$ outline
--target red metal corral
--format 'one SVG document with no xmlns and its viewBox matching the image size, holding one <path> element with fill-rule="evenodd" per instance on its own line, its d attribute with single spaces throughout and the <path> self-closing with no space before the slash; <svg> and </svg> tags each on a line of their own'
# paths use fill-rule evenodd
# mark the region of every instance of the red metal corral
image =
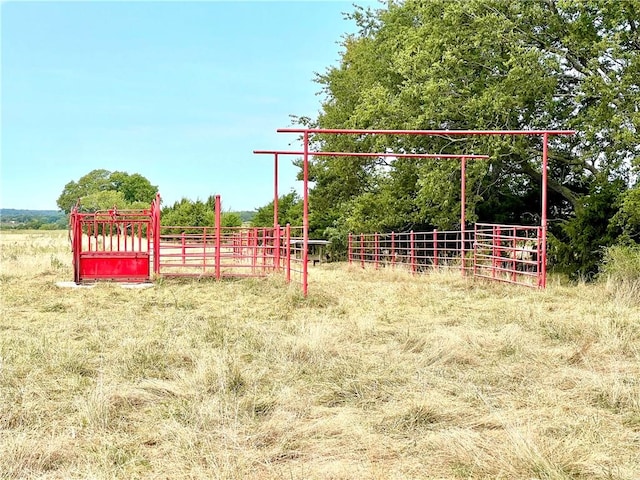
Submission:
<svg viewBox="0 0 640 480">
<path fill-rule="evenodd" d="M 402 266 L 416 272 L 426 271 L 430 269 L 438 269 L 461 268 L 461 231 L 443 231 L 433 230 L 428 232 L 398 232 L 349 235 L 348 246 L 348 258 L 350 263 L 359 262 L 361 266 L 370 265 L 376 269 L 385 267 Z"/>
<path fill-rule="evenodd" d="M 461 269 L 464 274 L 471 274 L 476 277 L 517 284 L 532 287 L 544 287 L 543 268 L 542 227 L 487 224 L 477 223 L 472 231 L 463 231 L 395 232 L 381 234 L 350 234 L 348 238 L 348 262 L 377 269 L 389 267 L 394 268 L 403 268 L 412 273 L 425 273 L 442 269 Z"/>
<path fill-rule="evenodd" d="M 543 253 L 546 250 L 542 248 L 543 230 L 541 226 L 529 226 L 507 225 L 477 223 L 474 230 L 475 234 L 474 251 L 474 276 L 528 286 L 544 288 L 546 284 Z"/>
<path fill-rule="evenodd" d="M 285 248 L 282 244 L 283 231 L 281 227 L 275 228 L 229 227 L 222 228 L 204 227 L 162 226 L 159 239 L 160 249 L 159 274 L 163 276 L 207 276 L 216 278 L 229 277 L 247 277 L 264 276 L 282 268 L 281 262 Z"/>
<path fill-rule="evenodd" d="M 73 254 L 74 280 L 77 284 L 102 280 L 134 282 L 147 282 L 151 280 L 151 272 L 158 276 L 212 277 L 217 279 L 229 277 L 261 277 L 275 272 L 285 275 L 287 281 L 296 281 L 302 285 L 302 227 L 251 228 L 243 227 L 222 227 L 221 222 L 221 206 L 220 197 L 216 196 L 215 213 L 215 225 L 207 227 L 185 226 L 162 226 L 160 219 L 160 197 L 156 196 L 149 209 L 134 211 L 120 211 L 113 209 L 108 211 L 85 213 L 80 211 L 79 204 L 72 210 L 70 217 L 70 236 Z"/>
</svg>

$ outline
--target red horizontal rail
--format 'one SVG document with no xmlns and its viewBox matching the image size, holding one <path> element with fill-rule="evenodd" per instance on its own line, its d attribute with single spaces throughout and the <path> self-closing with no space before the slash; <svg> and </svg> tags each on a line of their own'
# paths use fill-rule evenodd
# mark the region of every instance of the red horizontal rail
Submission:
<svg viewBox="0 0 640 480">
<path fill-rule="evenodd" d="M 329 129 L 313 128 L 309 129 L 305 128 L 281 128 L 276 130 L 279 133 L 300 133 L 323 134 L 377 134 L 400 135 L 500 135 L 571 135 L 577 132 L 573 130 L 397 130 L 355 129 Z"/>
<path fill-rule="evenodd" d="M 351 157 L 382 157 L 413 158 L 427 158 L 458 159 L 462 158 L 471 159 L 489 159 L 490 155 L 468 154 L 439 154 L 417 153 L 403 153 L 381 152 L 307 152 L 311 156 L 328 156 Z M 254 150 L 253 154 L 266 154 L 289 155 L 304 155 L 303 151 L 287 151 L 265 150 Z"/>
</svg>

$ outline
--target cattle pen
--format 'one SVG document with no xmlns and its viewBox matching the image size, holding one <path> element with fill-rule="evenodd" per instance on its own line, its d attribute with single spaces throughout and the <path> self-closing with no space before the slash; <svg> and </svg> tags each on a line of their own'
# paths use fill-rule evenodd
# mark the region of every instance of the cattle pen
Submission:
<svg viewBox="0 0 640 480">
<path fill-rule="evenodd" d="M 352 233 L 348 236 L 346 257 L 349 263 L 363 266 L 405 268 L 414 273 L 446 268 L 457 268 L 465 275 L 545 289 L 547 272 L 547 208 L 548 142 L 550 136 L 574 134 L 569 130 L 362 130 L 288 128 L 276 132 L 302 134 L 303 149 L 298 151 L 254 150 L 254 154 L 267 154 L 274 156 L 274 219 L 271 227 L 224 227 L 221 222 L 221 197 L 215 196 L 215 224 L 209 227 L 161 225 L 160 195 L 156 197 L 148 209 L 129 211 L 114 209 L 95 212 L 83 212 L 79 203 L 70 214 L 70 237 L 73 255 L 74 282 L 84 283 L 102 280 L 129 282 L 150 282 L 156 277 L 211 277 L 216 279 L 236 277 L 257 277 L 276 273 L 283 274 L 289 283 L 294 275 L 300 283 L 304 296 L 308 294 L 309 261 L 322 261 L 310 252 L 315 243 L 309 236 L 309 157 L 375 157 L 439 159 L 460 161 L 461 201 L 459 229 L 453 231 Z M 386 152 L 335 152 L 310 150 L 310 136 L 316 134 L 339 135 L 429 135 L 433 136 L 520 135 L 539 136 L 542 140 L 542 177 L 540 225 L 535 226 L 482 223 L 469 224 L 466 219 L 466 162 L 470 160 L 487 160 L 489 155 L 467 154 Z M 303 185 L 303 225 L 280 225 L 278 213 L 278 159 L 282 154 L 302 157 Z"/>
</svg>

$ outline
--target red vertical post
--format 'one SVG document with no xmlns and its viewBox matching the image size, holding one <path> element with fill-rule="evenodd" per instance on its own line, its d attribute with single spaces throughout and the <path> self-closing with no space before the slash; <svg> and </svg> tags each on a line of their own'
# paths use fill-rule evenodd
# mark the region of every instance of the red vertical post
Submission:
<svg viewBox="0 0 640 480">
<path fill-rule="evenodd" d="M 350 232 L 348 235 L 348 263 L 351 264 L 352 262 L 352 235 Z"/>
<path fill-rule="evenodd" d="M 374 263 L 376 271 L 378 269 L 379 257 L 379 234 L 376 232 L 374 235 Z"/>
<path fill-rule="evenodd" d="M 289 284 L 291 280 L 291 241 L 290 224 L 287 224 L 285 230 L 286 254 L 286 280 Z"/>
<path fill-rule="evenodd" d="M 160 196 L 158 193 L 156 196 L 154 207 L 155 205 L 154 222 L 154 236 L 153 240 L 154 244 L 154 269 L 156 274 L 160 274 L 160 227 L 161 223 L 160 200 Z"/>
<path fill-rule="evenodd" d="M 82 249 L 82 224 L 80 220 L 79 215 L 80 215 L 74 207 L 71 218 L 73 233 L 73 241 L 72 246 L 73 250 L 74 282 L 76 283 L 80 283 L 80 253 Z"/>
<path fill-rule="evenodd" d="M 262 273 L 264 274 L 266 266 L 266 258 L 268 246 L 267 231 L 267 229 L 263 227 L 262 232 L 262 253 L 261 257 L 262 257 L 261 261 L 262 265 Z"/>
<path fill-rule="evenodd" d="M 437 229 L 433 229 L 433 264 L 437 269 L 438 265 L 438 243 L 437 245 L 438 238 L 437 233 Z"/>
<path fill-rule="evenodd" d="M 392 230 L 391 235 L 391 263 L 393 267 L 395 264 L 396 255 L 395 254 L 395 234 Z"/>
<path fill-rule="evenodd" d="M 359 244 L 360 249 L 360 253 L 361 267 L 364 268 L 364 235 L 365 234 L 361 233 L 360 238 L 360 246 Z"/>
<path fill-rule="evenodd" d="M 257 263 L 257 258 L 258 236 L 258 229 L 254 227 L 253 232 L 253 240 L 252 244 L 253 249 L 252 260 L 252 273 L 255 274 L 255 271 Z"/>
<path fill-rule="evenodd" d="M 478 223 L 474 224 L 474 235 L 473 252 L 474 250 L 473 257 L 473 275 L 476 276 L 477 274 L 477 268 L 478 246 L 478 229 L 477 224 Z"/>
<path fill-rule="evenodd" d="M 221 267 L 220 263 L 221 259 L 221 219 L 221 196 L 216 194 L 215 199 L 215 275 L 216 279 L 220 279 L 221 275 Z"/>
<path fill-rule="evenodd" d="M 278 153 L 274 153 L 274 204 L 273 202 L 274 210 L 274 229 L 279 224 L 278 211 L 278 199 L 279 201 L 278 194 Z"/>
<path fill-rule="evenodd" d="M 541 278 L 541 287 L 546 288 L 547 253 L 547 212 L 548 208 L 547 203 L 548 173 L 548 133 L 543 133 L 543 140 L 542 165 L 542 188 L 541 225 L 542 229 L 541 236 L 542 249 L 541 256 L 541 270 L 540 274 Z"/>
<path fill-rule="evenodd" d="M 536 257 L 537 263 L 536 267 L 537 287 L 543 287 L 542 276 L 542 271 L 541 267 L 542 263 L 542 256 L 541 252 L 542 246 L 542 234 L 543 228 L 539 227 L 537 230 L 537 242 Z"/>
<path fill-rule="evenodd" d="M 113 251 L 113 225 L 114 224 L 110 223 L 110 228 L 109 233 L 110 243 L 109 241 L 110 248 L 109 246 L 110 251 Z"/>
<path fill-rule="evenodd" d="M 186 260 L 186 243 L 185 232 L 183 231 L 181 235 L 182 256 L 182 264 L 184 267 Z"/>
<path fill-rule="evenodd" d="M 515 227 L 513 227 L 512 230 L 513 241 L 512 244 L 512 253 L 511 251 L 512 263 L 511 267 L 512 269 L 512 282 L 516 282 L 517 278 L 516 274 L 517 270 L 518 253 L 517 248 L 518 248 L 517 241 L 517 232 Z"/>
<path fill-rule="evenodd" d="M 309 133 L 305 130 L 303 137 L 304 150 L 303 151 L 303 189 L 304 193 L 303 206 L 303 285 L 303 295 L 306 297 L 308 293 L 308 261 L 309 221 L 309 210 L 308 173 L 309 151 Z"/>
<path fill-rule="evenodd" d="M 280 265 L 281 243 L 281 230 L 279 225 L 276 225 L 274 232 L 275 237 L 274 240 L 275 245 L 274 246 L 275 249 L 274 254 L 274 270 L 280 271 Z"/>
<path fill-rule="evenodd" d="M 203 271 L 202 273 L 204 274 L 206 273 L 207 255 L 207 228 L 206 225 L 203 229 L 202 237 L 203 247 L 202 267 Z"/>
<path fill-rule="evenodd" d="M 461 243 L 460 247 L 461 263 L 461 267 L 462 275 L 465 276 L 465 241 L 466 219 L 466 157 L 462 157 L 461 162 Z"/>
<path fill-rule="evenodd" d="M 501 272 L 503 267 L 502 263 L 502 259 L 501 238 L 502 234 L 501 227 L 499 226 L 495 229 L 497 230 L 496 253 L 496 264 L 497 272 Z"/>
<path fill-rule="evenodd" d="M 496 274 L 497 253 L 496 242 L 497 236 L 496 232 L 497 228 L 498 227 L 494 226 L 492 228 L 492 256 L 491 254 L 492 260 L 492 277 L 495 278 Z"/>
<path fill-rule="evenodd" d="M 415 256 L 415 247 L 414 236 L 414 232 L 413 229 L 410 233 L 410 257 L 412 273 L 416 271 Z"/>
</svg>

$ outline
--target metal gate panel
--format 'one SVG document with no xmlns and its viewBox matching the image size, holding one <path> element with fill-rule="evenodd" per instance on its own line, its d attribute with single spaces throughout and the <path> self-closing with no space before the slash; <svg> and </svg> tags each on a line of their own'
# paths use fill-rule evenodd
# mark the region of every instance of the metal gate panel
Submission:
<svg viewBox="0 0 640 480">
<path fill-rule="evenodd" d="M 473 265 L 473 276 L 499 281 L 533 287 L 544 287 L 542 267 L 542 226 L 526 226 L 476 223 L 475 228 L 475 233 Z"/>
<path fill-rule="evenodd" d="M 74 280 L 77 284 L 103 280 L 125 282 L 147 282 L 151 280 L 151 260 L 153 231 L 152 210 L 120 211 L 116 209 L 86 213 L 78 211 L 77 206 L 70 215 L 74 270 Z"/>
</svg>

